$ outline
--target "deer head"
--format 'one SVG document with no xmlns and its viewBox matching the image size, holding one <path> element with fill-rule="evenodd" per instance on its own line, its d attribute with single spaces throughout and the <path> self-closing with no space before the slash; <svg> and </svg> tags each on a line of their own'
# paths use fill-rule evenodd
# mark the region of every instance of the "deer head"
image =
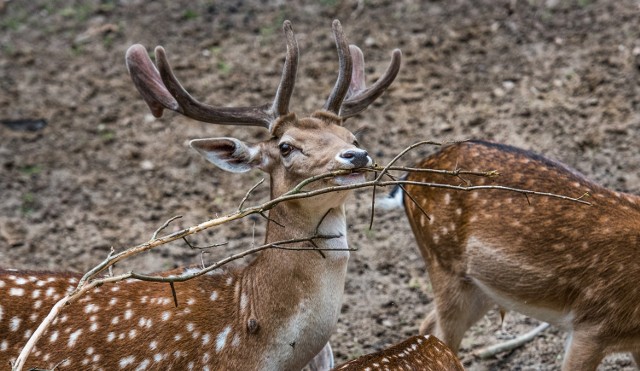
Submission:
<svg viewBox="0 0 640 371">
<path fill-rule="evenodd" d="M 200 121 L 218 124 L 263 126 L 268 130 L 271 137 L 265 141 L 253 144 L 234 138 L 212 138 L 192 140 L 190 145 L 211 162 L 223 170 L 234 172 L 244 172 L 256 168 L 270 174 L 273 198 L 283 193 L 305 178 L 335 170 L 349 170 L 370 166 L 373 162 L 367 152 L 359 146 L 353 134 L 343 126 L 344 121 L 362 111 L 385 91 L 399 72 L 401 52 L 397 49 L 393 51 L 391 63 L 381 78 L 368 89 L 365 84 L 363 53 L 354 45 L 348 46 L 340 22 L 336 20 L 332 24 L 339 57 L 339 67 L 338 78 L 323 108 L 304 118 L 299 118 L 289 111 L 289 103 L 294 87 L 298 62 L 298 48 L 290 21 L 285 21 L 283 27 L 287 45 L 287 52 L 281 80 L 272 102 L 258 106 L 226 108 L 210 106 L 197 101 L 184 89 L 172 71 L 163 48 L 158 46 L 155 50 L 157 68 L 151 62 L 144 47 L 135 44 L 128 50 L 126 58 L 129 71 L 138 90 L 155 116 L 160 118 L 165 108 Z M 339 176 L 327 181 L 336 184 L 346 184 L 363 180 L 363 174 L 355 172 L 351 174 Z"/>
</svg>

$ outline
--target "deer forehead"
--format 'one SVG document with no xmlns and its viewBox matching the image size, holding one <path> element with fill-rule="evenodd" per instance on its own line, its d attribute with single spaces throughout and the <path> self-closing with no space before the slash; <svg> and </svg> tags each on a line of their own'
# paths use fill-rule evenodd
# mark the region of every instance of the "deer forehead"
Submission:
<svg viewBox="0 0 640 371">
<path fill-rule="evenodd" d="M 355 137 L 349 130 L 341 126 L 331 122 L 327 122 L 311 117 L 299 120 L 294 124 L 287 127 L 276 140 L 277 144 L 286 142 L 300 148 L 307 148 L 319 147 L 328 149 L 338 147 L 349 147 L 353 145 Z"/>
</svg>

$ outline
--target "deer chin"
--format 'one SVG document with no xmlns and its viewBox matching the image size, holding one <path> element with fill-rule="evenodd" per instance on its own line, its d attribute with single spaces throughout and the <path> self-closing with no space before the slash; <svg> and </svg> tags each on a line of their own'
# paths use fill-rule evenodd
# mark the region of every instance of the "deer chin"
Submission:
<svg viewBox="0 0 640 371">
<path fill-rule="evenodd" d="M 366 181 L 365 176 L 365 174 L 360 172 L 353 172 L 348 174 L 335 176 L 333 180 L 336 185 L 347 185 L 358 184 L 362 183 Z"/>
</svg>

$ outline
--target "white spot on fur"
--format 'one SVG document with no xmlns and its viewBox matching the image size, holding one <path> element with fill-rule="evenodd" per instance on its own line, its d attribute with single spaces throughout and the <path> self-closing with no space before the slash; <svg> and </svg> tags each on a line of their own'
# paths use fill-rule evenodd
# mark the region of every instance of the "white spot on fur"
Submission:
<svg viewBox="0 0 640 371">
<path fill-rule="evenodd" d="M 210 341 L 210 335 L 209 333 L 205 333 L 204 335 L 203 333 L 202 339 L 203 345 L 207 345 Z"/>
<path fill-rule="evenodd" d="M 14 280 L 15 284 L 19 285 L 23 285 L 27 283 L 28 282 L 27 279 L 26 279 L 22 277 L 19 277 Z"/>
<path fill-rule="evenodd" d="M 231 330 L 231 326 L 226 326 L 228 327 L 224 328 L 222 332 L 217 335 L 216 340 L 216 352 L 220 352 L 224 347 L 226 343 L 227 336 L 228 336 Z"/>
<path fill-rule="evenodd" d="M 132 318 L 133 314 L 132 310 L 128 309 L 129 310 L 126 310 L 124 315 L 124 319 L 128 320 Z"/>
<path fill-rule="evenodd" d="M 22 288 L 11 288 L 9 291 L 9 295 L 12 296 L 23 296 L 25 292 L 26 291 Z"/>
<path fill-rule="evenodd" d="M 216 291 L 214 291 L 211 293 L 210 300 L 213 301 L 217 300 L 218 296 L 218 292 Z"/>
<path fill-rule="evenodd" d="M 32 292 L 32 297 L 33 299 L 37 299 L 40 295 L 41 291 L 37 289 Z"/>
<path fill-rule="evenodd" d="M 57 341 L 59 334 L 60 333 L 56 330 L 57 331 L 53 331 L 50 337 L 50 343 L 53 343 Z"/>
<path fill-rule="evenodd" d="M 142 371 L 146 370 L 149 365 L 150 361 L 149 359 L 146 359 L 142 361 L 135 370 L 138 371 Z"/>
<path fill-rule="evenodd" d="M 107 341 L 110 342 L 112 342 L 115 338 L 115 333 L 113 332 L 109 332 L 107 337 Z"/>
<path fill-rule="evenodd" d="M 149 343 L 149 347 L 151 350 L 155 350 L 156 349 L 158 344 L 157 341 L 154 340 Z"/>
<path fill-rule="evenodd" d="M 120 359 L 119 364 L 120 368 L 123 369 L 130 365 L 135 361 L 135 357 L 132 355 L 133 356 L 124 357 Z"/>
<path fill-rule="evenodd" d="M 76 343 L 78 338 L 81 334 L 82 333 L 82 329 L 79 329 L 74 332 L 70 334 L 68 342 L 68 347 L 74 347 Z"/>
<path fill-rule="evenodd" d="M 168 311 L 164 311 L 162 314 L 161 318 L 163 321 L 167 321 L 171 316 L 171 313 Z"/>
<path fill-rule="evenodd" d="M 22 319 L 18 317 L 14 317 L 12 318 L 11 318 L 9 326 L 10 331 L 15 332 L 19 329 L 21 320 Z"/>
<path fill-rule="evenodd" d="M 248 302 L 248 297 L 244 292 L 241 296 L 240 305 L 241 312 L 244 312 L 247 306 Z"/>
<path fill-rule="evenodd" d="M 8 348 L 8 342 L 7 340 L 3 340 L 0 344 L 0 351 L 4 351 L 3 352 L 7 350 Z"/>
</svg>

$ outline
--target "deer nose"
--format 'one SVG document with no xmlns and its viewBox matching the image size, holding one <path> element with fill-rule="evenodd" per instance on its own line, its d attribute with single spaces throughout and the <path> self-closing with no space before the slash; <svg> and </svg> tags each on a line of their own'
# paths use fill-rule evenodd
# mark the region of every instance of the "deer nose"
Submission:
<svg viewBox="0 0 640 371">
<path fill-rule="evenodd" d="M 347 150 L 341 153 L 340 156 L 341 159 L 346 161 L 353 165 L 354 168 L 358 168 L 367 166 L 371 160 L 368 155 L 367 151 L 363 150 L 358 150 L 350 149 L 352 150 Z"/>
</svg>

